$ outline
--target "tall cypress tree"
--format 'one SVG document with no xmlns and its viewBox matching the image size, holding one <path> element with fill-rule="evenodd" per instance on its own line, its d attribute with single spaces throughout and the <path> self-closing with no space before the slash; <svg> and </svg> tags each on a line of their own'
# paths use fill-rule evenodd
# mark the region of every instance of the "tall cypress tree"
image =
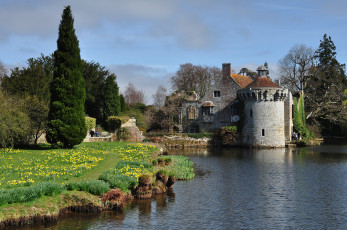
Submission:
<svg viewBox="0 0 347 230">
<path fill-rule="evenodd" d="M 57 49 L 54 53 L 55 60 L 53 78 L 50 89 L 51 95 L 48 128 L 46 135 L 47 141 L 52 144 L 62 143 L 65 148 L 71 148 L 75 145 L 80 144 L 86 136 L 85 117 L 84 111 L 85 93 L 85 87 L 84 80 L 82 76 L 82 63 L 80 55 L 79 43 L 73 26 L 74 20 L 72 16 L 70 6 L 66 6 L 62 15 L 62 19 L 59 26 L 59 36 L 57 42 Z"/>
<path fill-rule="evenodd" d="M 125 112 L 126 108 L 126 105 L 124 96 L 123 96 L 121 93 L 119 97 L 120 101 L 120 110 L 121 112 Z"/>
<path fill-rule="evenodd" d="M 119 90 L 118 86 L 116 82 L 116 78 L 114 74 L 111 75 L 110 75 L 106 78 L 105 87 L 105 96 L 104 101 L 105 105 L 104 112 L 105 119 L 106 121 L 108 117 L 113 115 L 116 116 L 120 114 L 120 109 L 121 111 L 120 105 Z"/>
</svg>

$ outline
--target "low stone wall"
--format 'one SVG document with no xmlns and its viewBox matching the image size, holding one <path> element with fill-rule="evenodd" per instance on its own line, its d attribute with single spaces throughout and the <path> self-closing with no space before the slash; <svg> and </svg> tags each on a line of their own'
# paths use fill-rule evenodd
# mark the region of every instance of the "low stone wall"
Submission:
<svg viewBox="0 0 347 230">
<path fill-rule="evenodd" d="M 86 137 L 84 140 L 84 142 L 107 142 L 111 141 L 111 136 L 107 137 Z"/>
<path fill-rule="evenodd" d="M 174 135 L 176 136 L 171 136 L 153 137 L 149 138 L 152 142 L 157 143 L 163 144 L 166 148 L 185 149 L 186 148 L 206 148 L 210 145 L 211 139 L 209 138 L 199 138 L 199 139 L 187 137 L 188 136 L 178 135 Z"/>
</svg>

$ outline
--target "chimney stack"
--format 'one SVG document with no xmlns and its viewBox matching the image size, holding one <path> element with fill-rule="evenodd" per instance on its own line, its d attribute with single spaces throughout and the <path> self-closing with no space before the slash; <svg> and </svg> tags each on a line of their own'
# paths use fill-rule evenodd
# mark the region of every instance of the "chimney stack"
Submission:
<svg viewBox="0 0 347 230">
<path fill-rule="evenodd" d="M 222 65 L 222 69 L 223 77 L 230 77 L 232 74 L 232 67 L 231 63 L 223 63 Z"/>
</svg>

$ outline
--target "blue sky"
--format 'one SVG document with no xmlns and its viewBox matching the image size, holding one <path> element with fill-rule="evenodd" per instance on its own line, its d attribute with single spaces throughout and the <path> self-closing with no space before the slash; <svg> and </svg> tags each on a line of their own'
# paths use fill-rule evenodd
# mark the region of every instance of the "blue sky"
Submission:
<svg viewBox="0 0 347 230">
<path fill-rule="evenodd" d="M 151 103 L 153 94 L 160 84 L 170 90 L 170 78 L 178 69 L 180 65 L 188 62 L 198 65 L 214 66 L 221 67 L 222 63 L 232 63 L 233 71 L 238 72 L 243 66 L 254 70 L 266 61 L 269 63 L 271 78 L 278 78 L 278 61 L 285 56 L 293 45 L 302 43 L 316 50 L 324 34 L 331 36 L 337 48 L 337 58 L 340 63 L 347 63 L 347 0 L 180 0 L 72 0 L 0 0 L 0 60 L 8 69 L 18 66 L 25 66 L 28 58 L 39 57 L 41 53 L 47 55 L 54 52 L 58 35 L 58 28 L 64 6 L 71 5 L 72 13 L 75 19 L 75 29 L 80 43 L 81 57 L 86 60 L 98 62 L 117 75 L 117 81 L 122 92 L 130 81 L 146 93 L 147 103 Z"/>
</svg>

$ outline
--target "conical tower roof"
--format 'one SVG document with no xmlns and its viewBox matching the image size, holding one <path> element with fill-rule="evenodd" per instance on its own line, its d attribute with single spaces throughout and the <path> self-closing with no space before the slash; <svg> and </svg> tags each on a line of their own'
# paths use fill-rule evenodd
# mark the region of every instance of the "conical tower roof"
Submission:
<svg viewBox="0 0 347 230">
<path fill-rule="evenodd" d="M 265 76 L 263 77 L 257 77 L 255 80 L 245 87 L 246 88 L 270 88 L 282 88 L 279 86 L 275 83 L 271 81 L 271 79 Z"/>
</svg>

